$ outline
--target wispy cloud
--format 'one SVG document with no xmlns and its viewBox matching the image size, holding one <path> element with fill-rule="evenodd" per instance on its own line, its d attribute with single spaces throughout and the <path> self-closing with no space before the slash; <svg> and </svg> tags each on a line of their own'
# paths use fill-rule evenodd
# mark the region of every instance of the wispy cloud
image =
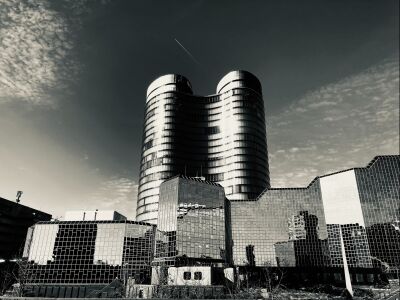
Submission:
<svg viewBox="0 0 400 300">
<path fill-rule="evenodd" d="M 315 176 L 342 169 L 365 165 L 374 155 L 399 153 L 399 62 L 397 58 L 391 58 L 365 71 L 328 85 L 307 94 L 298 101 L 285 109 L 280 113 L 268 118 L 268 142 L 270 150 L 270 166 L 272 186 L 302 186 L 308 184 Z"/>
<path fill-rule="evenodd" d="M 123 214 L 131 219 L 134 219 L 136 214 L 136 207 L 138 187 L 137 183 L 131 179 L 124 177 L 117 177 L 115 176 L 102 182 L 99 188 L 91 194 L 88 198 L 88 205 L 91 206 L 91 209 L 98 208 L 98 209 L 115 210 Z"/>
<path fill-rule="evenodd" d="M 48 105 L 55 105 L 57 96 L 68 91 L 68 84 L 74 80 L 79 72 L 80 67 L 73 54 L 74 44 L 70 27 L 79 24 L 77 17 L 85 12 L 85 1 L 65 2 L 64 4 L 70 7 L 70 19 L 64 14 L 58 12 L 51 7 L 52 1 L 10 0 L 0 0 L 0 103 L 18 100 L 33 104 Z"/>
</svg>

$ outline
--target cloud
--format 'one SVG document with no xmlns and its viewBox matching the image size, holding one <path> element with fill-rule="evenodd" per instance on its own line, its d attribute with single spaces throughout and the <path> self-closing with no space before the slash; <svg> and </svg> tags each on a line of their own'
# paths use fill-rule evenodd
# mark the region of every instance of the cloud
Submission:
<svg viewBox="0 0 400 300">
<path fill-rule="evenodd" d="M 13 0 L 0 0 L 0 103 L 18 100 L 37 105 L 57 105 L 57 95 L 68 92 L 69 84 L 74 81 L 79 73 L 80 66 L 73 54 L 74 47 L 72 27 L 79 25 L 78 18 L 85 12 L 84 8 L 86 1 L 63 2 L 64 6 L 71 7 L 67 14 L 59 12 L 52 8 L 52 1 Z"/>
<path fill-rule="evenodd" d="M 374 156 L 382 154 L 396 154 L 399 150 L 399 66 L 398 57 L 393 57 L 364 71 L 310 92 L 291 105 L 285 108 L 282 112 L 267 118 L 268 140 L 270 156 L 271 185 L 277 187 L 305 186 L 316 176 L 343 169 L 366 165 Z"/>
<path fill-rule="evenodd" d="M 0 145 L 0 197 L 13 200 L 18 190 L 23 190 L 22 204 L 50 213 L 55 217 L 62 218 L 67 210 L 90 210 L 99 209 L 116 210 L 130 218 L 134 218 L 136 214 L 137 185 L 132 176 L 120 170 L 104 168 L 95 163 L 95 153 L 85 150 L 83 146 L 75 149 L 67 145 L 59 143 L 42 129 L 36 127 L 32 118 L 26 118 L 24 113 L 29 110 L 25 105 L 20 111 L 8 110 L 8 105 L 4 105 L 5 109 L 0 108 L 0 140 L 4 141 Z"/>
<path fill-rule="evenodd" d="M 94 209 L 115 210 L 121 213 L 126 216 L 130 219 L 135 219 L 136 213 L 136 206 L 137 200 L 138 186 L 134 180 L 124 177 L 120 177 L 114 176 L 110 178 L 103 181 L 100 185 L 98 189 L 88 196 L 88 209 Z"/>
<path fill-rule="evenodd" d="M 309 106 L 311 108 L 317 108 L 327 106 L 334 106 L 338 104 L 338 102 L 330 101 L 320 101 L 322 102 L 318 102 L 310 103 Z M 324 96 L 326 96 L 325 94 Z"/>
</svg>

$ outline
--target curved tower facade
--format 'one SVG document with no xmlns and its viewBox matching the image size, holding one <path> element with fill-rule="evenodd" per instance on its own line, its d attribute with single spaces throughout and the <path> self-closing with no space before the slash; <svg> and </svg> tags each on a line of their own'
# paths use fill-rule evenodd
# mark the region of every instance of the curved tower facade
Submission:
<svg viewBox="0 0 400 300">
<path fill-rule="evenodd" d="M 234 200 L 246 200 L 256 198 L 269 184 L 268 159 L 264 107 L 261 85 L 255 76 L 245 71 L 232 71 L 222 78 L 217 87 L 217 93 L 209 96 L 199 96 L 193 95 L 191 84 L 186 78 L 180 75 L 163 75 L 151 83 L 147 91 L 147 99 L 145 113 L 137 211 L 137 220 L 156 223 L 157 219 L 159 187 L 162 182 L 175 175 L 185 175 L 189 177 L 202 177 L 211 182 L 219 183 L 224 187 L 227 198 Z"/>
</svg>

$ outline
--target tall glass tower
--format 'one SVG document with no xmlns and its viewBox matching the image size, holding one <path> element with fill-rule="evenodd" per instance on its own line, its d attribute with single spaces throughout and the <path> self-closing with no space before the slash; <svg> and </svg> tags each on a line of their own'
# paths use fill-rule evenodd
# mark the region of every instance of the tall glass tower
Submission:
<svg viewBox="0 0 400 300">
<path fill-rule="evenodd" d="M 206 96 L 194 96 L 189 80 L 182 76 L 173 74 L 161 76 L 148 86 L 145 113 L 137 212 L 137 220 L 156 223 L 158 210 L 159 188 L 163 181 L 176 175 L 184 175 L 190 177 L 203 177 L 208 181 L 218 183 L 224 187 L 227 199 L 242 200 L 253 199 L 270 186 L 264 107 L 261 84 L 255 76 L 245 71 L 232 71 L 223 77 L 217 87 L 217 94 Z"/>
</svg>

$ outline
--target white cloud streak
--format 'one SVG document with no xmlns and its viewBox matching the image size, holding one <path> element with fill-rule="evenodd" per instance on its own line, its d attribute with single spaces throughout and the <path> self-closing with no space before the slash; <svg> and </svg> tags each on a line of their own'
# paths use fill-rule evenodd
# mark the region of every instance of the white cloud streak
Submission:
<svg viewBox="0 0 400 300">
<path fill-rule="evenodd" d="M 267 118 L 268 138 L 270 157 L 271 185 L 277 187 L 283 187 L 302 186 L 306 185 L 316 176 L 343 169 L 366 165 L 374 156 L 382 154 L 396 154 L 399 150 L 399 64 L 398 58 L 391 58 L 360 73 L 323 87 L 307 94 L 294 104 L 288 107 L 278 114 Z"/>
<path fill-rule="evenodd" d="M 97 191 L 93 192 L 88 198 L 88 204 L 92 210 L 96 208 L 107 210 L 115 210 L 121 213 L 130 219 L 134 221 L 136 214 L 136 206 L 137 198 L 138 186 L 134 180 L 124 177 L 120 177 L 114 176 L 114 177 L 104 180 L 101 184 Z"/>
</svg>

